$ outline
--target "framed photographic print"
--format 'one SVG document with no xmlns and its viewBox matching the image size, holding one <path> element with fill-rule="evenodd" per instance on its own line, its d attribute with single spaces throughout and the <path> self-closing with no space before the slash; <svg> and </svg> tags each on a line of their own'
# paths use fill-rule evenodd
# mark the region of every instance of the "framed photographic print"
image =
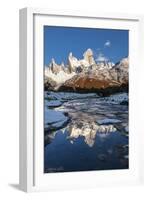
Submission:
<svg viewBox="0 0 147 200">
<path fill-rule="evenodd" d="M 20 188 L 26 192 L 60 189 L 85 188 L 123 184 L 137 184 L 142 182 L 143 178 L 143 130 L 140 129 L 139 124 L 141 120 L 138 109 L 139 99 L 138 101 L 139 90 L 137 77 L 143 67 L 142 47 L 143 43 L 141 38 L 143 37 L 142 16 L 134 15 L 86 12 L 82 11 L 55 11 L 44 9 L 25 8 L 20 10 Z"/>
</svg>

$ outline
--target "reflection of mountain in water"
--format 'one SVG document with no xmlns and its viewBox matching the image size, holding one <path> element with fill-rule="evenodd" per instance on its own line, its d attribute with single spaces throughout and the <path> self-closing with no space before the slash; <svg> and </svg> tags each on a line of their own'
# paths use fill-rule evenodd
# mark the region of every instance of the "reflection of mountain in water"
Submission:
<svg viewBox="0 0 147 200">
<path fill-rule="evenodd" d="M 112 132 L 118 130 L 122 132 L 127 132 L 128 125 L 128 106 L 121 103 L 127 101 L 127 97 L 126 93 L 117 95 L 112 95 L 109 97 L 101 98 L 93 94 L 88 95 L 84 94 L 80 95 L 81 94 L 59 93 L 55 93 L 51 92 L 48 96 L 47 94 L 45 103 L 47 107 L 45 109 L 45 126 L 46 134 L 46 138 L 52 138 L 56 131 L 66 129 L 68 132 L 68 136 L 70 139 L 75 138 L 82 136 L 85 138 L 85 142 L 90 146 L 93 146 L 96 133 L 99 133 L 99 137 L 103 138 L 108 136 Z"/>
<path fill-rule="evenodd" d="M 108 136 L 111 132 L 115 132 L 116 130 L 116 128 L 112 125 L 96 125 L 98 124 L 94 123 L 95 122 L 91 123 L 80 122 L 75 124 L 70 124 L 67 129 L 69 133 L 69 138 L 72 139 L 79 138 L 77 137 L 83 136 L 84 138 L 85 143 L 90 147 L 92 147 L 94 144 L 95 139 L 97 131 L 98 133 L 100 138 L 104 138 Z"/>
<path fill-rule="evenodd" d="M 117 129 L 113 126 L 115 125 L 99 125 L 93 122 L 93 123 L 78 122 L 74 124 L 72 123 L 70 123 L 66 128 L 61 130 L 63 135 L 65 130 L 66 130 L 68 135 L 67 138 L 69 141 L 70 139 L 71 144 L 75 142 L 74 141 L 76 142 L 76 138 L 77 139 L 80 137 L 84 137 L 84 140 L 86 144 L 90 147 L 92 147 L 93 146 L 95 141 L 96 135 L 97 134 L 99 138 L 104 139 L 110 135 L 111 133 L 116 131 Z M 58 133 L 58 131 L 55 133 L 49 134 L 47 138 L 49 143 L 49 138 L 51 139 L 55 138 L 56 133 Z"/>
<path fill-rule="evenodd" d="M 62 166 L 62 171 L 72 171 L 96 169 L 122 169 L 128 167 L 128 95 L 125 93 L 112 95 L 108 97 L 100 97 L 95 94 L 63 93 L 47 92 L 45 95 L 45 168 L 45 172 L 56 171 Z M 71 163 L 73 163 L 71 167 Z"/>
</svg>

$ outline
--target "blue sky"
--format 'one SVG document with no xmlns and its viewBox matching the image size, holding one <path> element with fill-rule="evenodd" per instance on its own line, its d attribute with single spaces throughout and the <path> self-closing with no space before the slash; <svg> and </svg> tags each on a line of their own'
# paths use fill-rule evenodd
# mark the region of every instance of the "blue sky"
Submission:
<svg viewBox="0 0 147 200">
<path fill-rule="evenodd" d="M 117 62 L 124 57 L 128 57 L 128 50 L 129 52 L 128 46 L 129 34 L 128 30 L 101 29 L 91 28 L 78 28 L 66 27 L 44 26 L 44 64 L 47 66 L 53 57 L 55 59 L 56 63 L 60 64 L 63 61 L 66 65 L 68 54 L 72 51 L 73 55 L 79 59 L 83 59 L 83 53 L 84 53 L 86 49 L 90 48 L 93 50 L 95 59 L 98 61 L 108 60 L 113 62 L 115 63 Z"/>
</svg>

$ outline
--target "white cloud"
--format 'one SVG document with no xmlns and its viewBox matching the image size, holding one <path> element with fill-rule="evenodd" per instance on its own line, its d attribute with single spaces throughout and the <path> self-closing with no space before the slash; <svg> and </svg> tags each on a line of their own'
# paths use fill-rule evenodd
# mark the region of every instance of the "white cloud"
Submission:
<svg viewBox="0 0 147 200">
<path fill-rule="evenodd" d="M 105 54 L 99 53 L 96 59 L 94 59 L 98 62 L 101 62 L 108 61 L 108 58 L 103 55 Z"/>
<path fill-rule="evenodd" d="M 111 46 L 111 42 L 112 41 L 108 40 L 104 43 L 104 47 L 110 47 Z"/>
</svg>

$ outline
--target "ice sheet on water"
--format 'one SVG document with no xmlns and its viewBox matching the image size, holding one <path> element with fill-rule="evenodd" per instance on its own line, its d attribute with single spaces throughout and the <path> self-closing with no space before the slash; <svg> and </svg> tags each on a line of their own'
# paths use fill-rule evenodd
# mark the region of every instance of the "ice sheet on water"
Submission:
<svg viewBox="0 0 147 200">
<path fill-rule="evenodd" d="M 50 100 L 45 100 L 45 106 L 50 107 L 57 107 L 62 105 L 61 101 L 57 100 L 52 100 L 48 101 Z"/>
<path fill-rule="evenodd" d="M 52 110 L 45 108 L 45 128 L 57 129 L 61 127 L 66 123 L 67 123 L 69 119 L 68 116 L 66 116 L 61 112 L 53 110 Z"/>
<path fill-rule="evenodd" d="M 59 93 L 53 92 L 47 92 L 46 94 L 45 92 L 45 97 L 50 99 L 63 101 L 65 100 L 69 100 L 80 99 L 91 98 L 98 97 L 98 95 L 94 93 L 84 93 L 80 94 L 82 93 L 67 92 L 57 92 Z"/>
<path fill-rule="evenodd" d="M 109 103 L 115 104 L 119 104 L 124 101 L 127 101 L 128 103 L 128 93 L 118 93 L 120 94 L 115 94 L 111 95 L 108 97 L 101 98 L 101 100 L 103 100 Z"/>
<path fill-rule="evenodd" d="M 117 119 L 116 119 L 104 118 L 106 119 L 97 120 L 97 123 L 100 125 L 113 124 L 117 123 L 121 123 L 121 121 Z"/>
</svg>

